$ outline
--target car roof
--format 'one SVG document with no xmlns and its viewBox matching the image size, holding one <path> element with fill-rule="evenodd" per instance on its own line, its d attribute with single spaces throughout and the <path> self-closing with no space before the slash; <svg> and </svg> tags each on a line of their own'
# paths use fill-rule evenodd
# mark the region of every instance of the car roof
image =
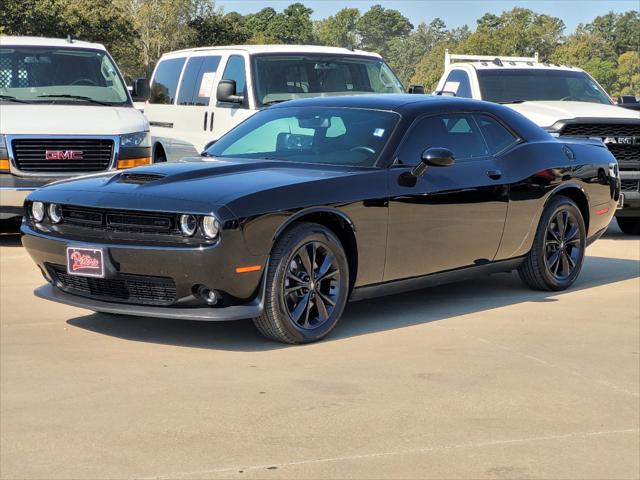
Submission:
<svg viewBox="0 0 640 480">
<path fill-rule="evenodd" d="M 318 54 L 341 55 L 358 55 L 382 58 L 379 54 L 360 50 L 353 50 L 345 48 L 311 45 L 232 45 L 228 46 L 221 46 L 201 47 L 174 51 L 163 54 L 163 57 L 167 56 L 182 55 L 195 52 L 212 51 L 224 51 L 229 50 L 246 52 L 251 55 L 256 54 L 274 53 L 293 54 Z"/>
<path fill-rule="evenodd" d="M 5 46 L 28 46 L 51 47 L 77 48 L 82 49 L 107 50 L 102 44 L 82 41 L 74 39 L 66 39 L 28 36 L 12 36 L 0 35 L 0 45 Z"/>
<path fill-rule="evenodd" d="M 522 62 L 512 62 L 506 61 L 502 62 L 502 67 L 490 61 L 478 61 L 476 62 L 452 62 L 449 67 L 451 69 L 462 66 L 471 66 L 478 70 L 538 70 L 567 71 L 580 72 L 584 70 L 579 68 L 565 65 L 546 63 Z"/>
</svg>

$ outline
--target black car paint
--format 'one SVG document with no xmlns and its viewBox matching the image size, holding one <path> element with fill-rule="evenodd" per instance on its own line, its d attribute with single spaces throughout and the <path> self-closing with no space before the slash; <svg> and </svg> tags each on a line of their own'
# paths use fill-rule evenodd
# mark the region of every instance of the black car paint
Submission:
<svg viewBox="0 0 640 480">
<path fill-rule="evenodd" d="M 192 285 L 204 284 L 225 292 L 227 307 L 212 308 L 211 319 L 235 318 L 229 307 L 252 303 L 259 309 L 260 286 L 271 249 L 279 234 L 295 220 L 316 221 L 341 230 L 339 235 L 351 259 L 353 298 L 365 297 L 364 291 L 380 285 L 379 292 L 394 291 L 392 282 L 412 288 L 425 283 L 406 281 L 431 275 L 446 282 L 460 276 L 448 273 L 513 269 L 531 247 L 538 222 L 548 198 L 561 191 L 576 201 L 586 219 L 588 241 L 596 240 L 612 219 L 619 193 L 619 181 L 609 173 L 615 159 L 605 148 L 586 143 L 558 141 L 513 110 L 494 104 L 458 98 L 387 95 L 297 100 L 270 108 L 305 107 L 368 108 L 395 111 L 402 116 L 375 168 L 299 164 L 281 161 L 214 159 L 205 157 L 205 162 L 166 163 L 127 171 L 165 175 L 161 179 L 141 185 L 118 182 L 118 175 L 96 175 L 89 178 L 59 182 L 31 194 L 27 200 L 111 209 L 217 215 L 224 227 L 218 242 L 174 242 L 147 234 L 102 231 L 92 232 L 74 230 L 64 225 L 37 225 L 27 216 L 22 226 L 24 245 L 47 277 L 46 263 L 63 264 L 66 244 L 99 246 L 108 250 L 110 261 L 123 273 L 170 276 L 177 282 L 179 305 L 192 306 Z M 446 167 L 431 167 L 410 187 L 398 180 L 413 168 L 396 157 L 405 134 L 416 119 L 424 115 L 452 112 L 482 112 L 493 116 L 513 130 L 520 141 L 499 155 Z M 234 268 L 245 265 L 263 265 L 262 271 L 237 274 Z M 126 305 L 117 308 L 139 314 L 144 309 Z M 183 307 L 175 316 L 186 318 Z"/>
</svg>

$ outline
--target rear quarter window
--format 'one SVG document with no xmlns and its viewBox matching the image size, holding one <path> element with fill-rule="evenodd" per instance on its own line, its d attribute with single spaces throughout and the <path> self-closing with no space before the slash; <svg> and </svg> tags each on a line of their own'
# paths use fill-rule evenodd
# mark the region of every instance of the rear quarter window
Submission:
<svg viewBox="0 0 640 480">
<path fill-rule="evenodd" d="M 149 102 L 156 104 L 174 104 L 176 97 L 178 83 L 183 66 L 185 62 L 185 58 L 171 58 L 173 59 L 161 60 L 156 69 L 151 85 L 151 93 Z"/>
</svg>

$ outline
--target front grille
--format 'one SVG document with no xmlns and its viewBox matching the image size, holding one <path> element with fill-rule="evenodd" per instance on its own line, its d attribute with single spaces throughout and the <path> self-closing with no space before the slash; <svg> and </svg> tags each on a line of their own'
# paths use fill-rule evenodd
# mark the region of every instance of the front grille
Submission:
<svg viewBox="0 0 640 480">
<path fill-rule="evenodd" d="M 593 137 L 603 139 L 611 139 L 611 142 L 606 142 L 606 146 L 611 152 L 619 163 L 621 170 L 629 170 L 633 165 L 629 165 L 630 162 L 640 162 L 640 145 L 636 140 L 636 144 L 613 143 L 613 141 L 617 142 L 620 137 L 633 137 L 640 138 L 640 121 L 636 124 L 598 123 L 589 124 L 573 123 L 565 125 L 560 134 L 563 136 L 584 137 Z"/>
<path fill-rule="evenodd" d="M 637 124 L 618 124 L 614 123 L 590 124 L 572 123 L 565 125 L 561 131 L 561 135 L 566 136 L 591 137 L 599 137 L 603 138 L 610 137 L 640 136 L 640 122 Z"/>
<path fill-rule="evenodd" d="M 126 274 L 119 274 L 113 278 L 103 278 L 85 277 L 68 274 L 65 267 L 60 265 L 48 265 L 49 270 L 58 287 L 69 293 L 101 300 L 134 304 L 164 306 L 172 304 L 176 299 L 176 288 L 174 280 L 168 277 L 160 277 Z"/>
<path fill-rule="evenodd" d="M 172 233 L 177 233 L 177 225 L 176 216 L 172 214 L 153 213 L 119 210 L 96 209 L 62 205 L 63 222 L 70 224 L 88 227 L 122 231 L 137 232 Z"/>
<path fill-rule="evenodd" d="M 22 171 L 29 172 L 58 173 L 90 172 L 101 171 L 108 169 L 113 157 L 114 142 L 110 139 L 81 138 L 69 139 L 65 138 L 53 139 L 40 138 L 36 139 L 32 138 L 12 139 L 13 154 L 17 168 Z"/>
<path fill-rule="evenodd" d="M 638 192 L 640 189 L 640 180 L 621 180 L 621 191 L 624 192 Z"/>
</svg>

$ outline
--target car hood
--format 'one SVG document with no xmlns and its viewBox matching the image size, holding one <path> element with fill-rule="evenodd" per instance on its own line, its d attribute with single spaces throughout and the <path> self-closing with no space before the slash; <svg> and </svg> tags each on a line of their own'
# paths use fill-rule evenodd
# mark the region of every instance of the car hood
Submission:
<svg viewBox="0 0 640 480">
<path fill-rule="evenodd" d="M 14 135 L 22 134 L 39 135 L 118 135 L 149 130 L 148 120 L 134 107 L 116 107 L 96 105 L 77 104 L 15 104 L 1 103 L 0 108 L 0 133 Z"/>
<path fill-rule="evenodd" d="M 579 118 L 631 119 L 640 119 L 640 113 L 636 112 L 616 106 L 586 102 L 566 101 L 528 101 L 521 103 L 507 105 L 542 127 L 550 127 L 558 121 Z"/>
<path fill-rule="evenodd" d="M 312 189 L 317 192 L 317 184 L 340 178 L 344 179 L 363 171 L 363 168 L 300 164 L 289 162 L 263 160 L 193 159 L 184 159 L 176 163 L 164 163 L 112 173 L 95 174 L 68 180 L 58 181 L 32 193 L 28 199 L 90 207 L 205 214 L 218 211 L 223 206 L 234 212 L 234 202 L 241 200 L 244 207 L 242 214 L 247 214 L 246 205 L 250 204 L 257 213 L 268 199 L 272 207 L 278 199 L 293 208 L 295 199 L 304 198 L 313 199 Z M 287 194 L 294 191 L 289 199 Z"/>
</svg>

